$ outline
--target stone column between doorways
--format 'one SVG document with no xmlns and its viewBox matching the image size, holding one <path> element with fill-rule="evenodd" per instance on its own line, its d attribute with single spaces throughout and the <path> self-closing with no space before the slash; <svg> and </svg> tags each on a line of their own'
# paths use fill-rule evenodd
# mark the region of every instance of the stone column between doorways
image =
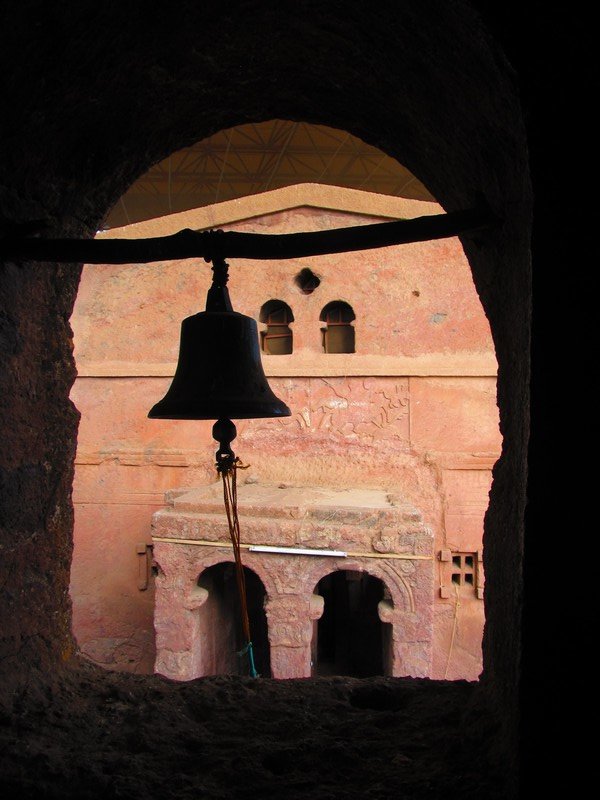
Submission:
<svg viewBox="0 0 600 800">
<path fill-rule="evenodd" d="M 313 631 L 311 615 L 311 594 L 286 594 L 270 596 L 265 607 L 267 617 L 270 648 L 271 671 L 273 678 L 303 678 L 311 676 L 311 646 Z"/>
</svg>

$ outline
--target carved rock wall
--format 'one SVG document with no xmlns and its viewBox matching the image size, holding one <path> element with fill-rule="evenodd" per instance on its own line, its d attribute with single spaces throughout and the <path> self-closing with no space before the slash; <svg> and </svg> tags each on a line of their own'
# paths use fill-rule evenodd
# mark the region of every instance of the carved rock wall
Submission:
<svg viewBox="0 0 600 800">
<path fill-rule="evenodd" d="M 266 591 L 266 608 L 273 678 L 311 677 L 311 647 L 314 621 L 323 609 L 315 609 L 314 593 L 319 580 L 335 570 L 365 571 L 382 580 L 391 596 L 382 620 L 393 626 L 390 670 L 392 675 L 430 676 L 432 671 L 434 582 L 433 534 L 423 523 L 420 513 L 406 502 L 392 505 L 384 491 L 335 491 L 308 487 L 286 488 L 249 483 L 240 498 L 245 544 L 344 551 L 349 557 L 310 556 L 243 551 L 243 563 L 260 577 Z M 173 499 L 173 506 L 153 515 L 155 558 L 158 568 L 155 619 L 157 642 L 156 671 L 176 680 L 189 680 L 212 672 L 211 653 L 205 646 L 199 632 L 212 614 L 206 597 L 199 603 L 198 579 L 210 565 L 232 560 L 227 524 L 220 512 L 221 485 L 185 492 Z M 389 543 L 385 555 L 378 551 L 385 531 Z"/>
<path fill-rule="evenodd" d="M 400 494 L 421 510 L 436 539 L 436 551 L 446 547 L 445 474 L 452 475 L 456 494 L 469 470 L 483 476 L 459 541 L 464 550 L 480 550 L 491 468 L 499 452 L 498 413 L 495 398 L 495 361 L 490 332 L 460 243 L 455 239 L 280 263 L 231 262 L 230 291 L 235 308 L 258 319 L 261 306 L 272 297 L 285 301 L 293 310 L 294 351 L 290 356 L 262 356 L 273 389 L 293 410 L 290 419 L 239 421 L 236 450 L 248 464 L 252 480 L 310 486 L 381 489 Z M 111 668 L 148 672 L 153 669 L 152 580 L 145 591 L 138 590 L 139 571 L 147 569 L 143 545 L 150 545 L 150 521 L 167 490 L 207 484 L 214 481 L 212 423 L 146 419 L 148 408 L 166 392 L 178 353 L 180 320 L 202 308 L 211 273 L 206 265 L 180 262 L 165 264 L 85 267 L 73 320 L 79 377 L 71 395 L 82 413 L 75 480 L 75 549 L 71 582 L 76 636 L 84 654 Z M 273 211 L 241 221 L 231 220 L 231 214 L 252 214 L 252 197 L 230 210 L 228 228 L 282 233 L 374 222 L 363 213 L 331 210 L 333 202 L 376 206 L 379 214 L 411 216 L 442 211 L 437 204 L 376 196 L 363 192 L 299 186 L 292 199 L 299 203 L 304 195 L 329 207 L 280 208 L 291 200 L 283 189 L 260 197 Z M 461 601 L 458 635 L 453 637 L 455 594 L 441 599 L 436 585 L 435 675 L 476 679 L 481 669 L 482 601 L 468 588 Z M 322 307 L 335 298 L 350 302 L 356 314 L 356 353 L 345 355 L 323 354 L 319 318 Z M 131 236 L 173 232 L 185 223 L 176 215 L 110 233 Z M 313 293 L 305 296 L 294 281 L 299 270 L 310 267 L 322 281 Z M 200 224 L 225 211 L 215 206 L 194 212 Z M 462 505 L 453 503 L 454 528 L 462 526 Z M 185 225 L 195 224 L 186 211 Z"/>
</svg>

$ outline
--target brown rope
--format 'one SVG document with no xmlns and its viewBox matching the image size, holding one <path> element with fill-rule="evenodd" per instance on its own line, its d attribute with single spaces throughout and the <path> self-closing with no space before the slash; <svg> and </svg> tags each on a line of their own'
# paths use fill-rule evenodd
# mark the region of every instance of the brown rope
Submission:
<svg viewBox="0 0 600 800">
<path fill-rule="evenodd" d="M 225 466 L 221 463 L 219 471 L 222 477 L 224 502 L 234 554 L 235 564 L 236 580 L 239 598 L 242 627 L 246 645 L 242 652 L 248 652 L 250 665 L 250 672 L 253 677 L 257 677 L 254 661 L 247 601 L 246 585 L 244 569 L 241 558 L 241 543 L 240 528 L 237 507 L 237 469 L 246 469 L 237 457 Z"/>
</svg>

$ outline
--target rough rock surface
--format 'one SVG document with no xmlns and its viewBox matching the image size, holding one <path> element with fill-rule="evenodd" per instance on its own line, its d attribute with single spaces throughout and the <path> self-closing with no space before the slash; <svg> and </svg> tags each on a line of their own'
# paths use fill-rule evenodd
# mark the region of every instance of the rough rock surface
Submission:
<svg viewBox="0 0 600 800">
<path fill-rule="evenodd" d="M 117 800 L 189 800 L 200 798 L 230 800 L 298 800 L 419 799 L 456 798 L 501 800 L 507 796 L 505 778 L 486 750 L 495 726 L 475 706 L 476 684 L 423 680 L 327 678 L 283 681 L 230 677 L 203 678 L 183 685 L 163 679 L 112 673 L 98 674 L 96 667 L 83 664 L 50 687 L 33 688 L 15 697 L 11 706 L 0 709 L 1 787 L 6 798 L 43 798 L 47 800 Z"/>
</svg>

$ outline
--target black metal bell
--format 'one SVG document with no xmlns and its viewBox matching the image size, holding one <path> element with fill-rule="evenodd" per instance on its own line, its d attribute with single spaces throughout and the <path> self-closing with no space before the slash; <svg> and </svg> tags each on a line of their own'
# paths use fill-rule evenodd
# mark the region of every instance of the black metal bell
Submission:
<svg viewBox="0 0 600 800">
<path fill-rule="evenodd" d="M 288 406 L 276 397 L 266 379 L 260 357 L 257 325 L 255 320 L 232 310 L 226 286 L 227 278 L 226 263 L 213 266 L 215 277 L 207 298 L 206 310 L 184 320 L 182 324 L 178 365 L 171 385 L 165 397 L 151 408 L 149 418 L 180 419 L 238 419 L 284 417 L 292 415 Z"/>
</svg>

